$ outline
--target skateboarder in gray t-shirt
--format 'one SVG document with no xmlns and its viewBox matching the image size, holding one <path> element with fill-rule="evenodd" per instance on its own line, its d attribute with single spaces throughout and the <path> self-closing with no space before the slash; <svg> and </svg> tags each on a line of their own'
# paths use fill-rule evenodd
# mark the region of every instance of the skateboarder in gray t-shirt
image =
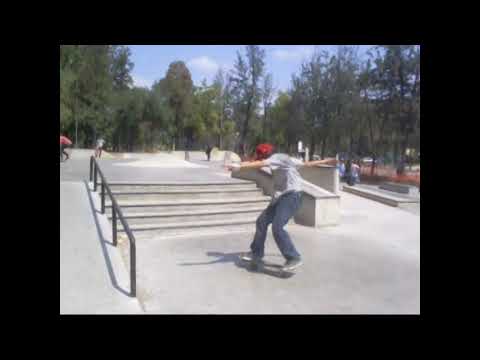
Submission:
<svg viewBox="0 0 480 360">
<path fill-rule="evenodd" d="M 249 261 L 260 261 L 264 256 L 264 247 L 267 233 L 268 225 L 272 223 L 272 230 L 275 241 L 280 251 L 286 260 L 283 270 L 287 271 L 295 269 L 302 264 L 301 257 L 284 227 L 295 214 L 300 207 L 302 198 L 301 188 L 302 178 L 297 169 L 303 166 L 313 166 L 321 164 L 327 164 L 334 165 L 337 161 L 333 158 L 321 160 L 305 162 L 292 158 L 286 154 L 273 154 L 273 146 L 269 144 L 259 144 L 256 149 L 256 161 L 244 162 L 238 165 L 232 165 L 227 168 L 235 171 L 245 168 L 255 168 L 270 167 L 272 173 L 274 185 L 274 193 L 271 201 L 267 208 L 261 213 L 256 222 L 256 230 L 253 242 L 250 247 L 251 251 L 242 255 L 242 259 Z"/>
</svg>

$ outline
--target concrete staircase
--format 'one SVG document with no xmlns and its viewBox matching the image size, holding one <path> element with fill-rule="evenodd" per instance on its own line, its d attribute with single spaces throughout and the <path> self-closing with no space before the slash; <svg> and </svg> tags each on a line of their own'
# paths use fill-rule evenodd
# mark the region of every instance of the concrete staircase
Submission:
<svg viewBox="0 0 480 360">
<path fill-rule="evenodd" d="M 239 180 L 221 182 L 148 183 L 132 182 L 115 182 L 109 183 L 112 193 L 122 209 L 123 214 L 136 237 L 165 237 L 191 235 L 199 235 L 217 233 L 228 233 L 244 231 L 254 231 L 256 218 L 267 207 L 271 197 L 264 196 L 262 190 L 256 187 L 255 182 Z M 106 202 L 106 212 L 111 222 L 111 203 L 107 197 Z M 122 222 L 118 222 L 118 229 L 123 232 Z"/>
</svg>

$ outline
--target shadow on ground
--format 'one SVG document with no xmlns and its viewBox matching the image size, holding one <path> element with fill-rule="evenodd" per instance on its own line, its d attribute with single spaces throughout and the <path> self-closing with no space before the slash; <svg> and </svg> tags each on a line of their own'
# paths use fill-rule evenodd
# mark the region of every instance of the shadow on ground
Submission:
<svg viewBox="0 0 480 360">
<path fill-rule="evenodd" d="M 256 266 L 249 262 L 239 259 L 243 252 L 226 253 L 209 251 L 205 255 L 212 257 L 217 257 L 217 259 L 215 260 L 204 262 L 186 262 L 177 264 L 180 266 L 192 266 L 211 265 L 221 263 L 232 263 L 239 268 L 240 268 L 252 273 L 259 273 L 279 278 L 290 278 L 294 274 L 289 272 L 285 272 L 281 270 L 281 266 L 282 265 L 278 264 L 278 268 L 271 266 L 266 267 L 264 266 Z M 272 256 L 281 257 L 278 255 L 269 255 Z"/>
<path fill-rule="evenodd" d="M 89 185 L 86 179 L 84 182 L 89 198 L 90 205 L 92 210 L 93 216 L 95 223 L 97 232 L 106 264 L 111 283 L 112 283 L 113 287 L 125 295 L 129 297 L 133 297 L 129 289 L 124 289 L 120 286 L 114 273 L 113 267 L 106 246 L 114 246 L 112 242 L 107 240 L 104 236 L 103 232 L 99 223 L 98 217 L 101 212 L 95 208 L 94 202 L 92 196 L 92 190 Z"/>
</svg>

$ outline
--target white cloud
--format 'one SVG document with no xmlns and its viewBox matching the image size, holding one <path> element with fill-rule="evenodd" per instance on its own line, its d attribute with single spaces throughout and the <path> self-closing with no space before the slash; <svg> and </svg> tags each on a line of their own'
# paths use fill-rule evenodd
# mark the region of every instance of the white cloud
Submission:
<svg viewBox="0 0 480 360">
<path fill-rule="evenodd" d="M 297 47 L 289 49 L 277 49 L 272 52 L 274 58 L 285 61 L 296 60 L 302 60 L 302 59 L 312 55 L 314 51 L 314 47 L 312 46 L 304 46 L 300 47 Z"/>
<path fill-rule="evenodd" d="M 210 58 L 206 56 L 202 56 L 200 57 L 194 58 L 187 62 L 187 66 L 192 69 L 198 71 L 201 75 L 205 75 L 208 76 L 212 75 L 218 70 L 219 66 L 215 61 Z"/>
<path fill-rule="evenodd" d="M 139 87 L 145 87 L 150 88 L 152 85 L 154 81 L 153 80 L 144 78 L 136 75 L 132 75 L 133 83 L 134 86 Z"/>
</svg>

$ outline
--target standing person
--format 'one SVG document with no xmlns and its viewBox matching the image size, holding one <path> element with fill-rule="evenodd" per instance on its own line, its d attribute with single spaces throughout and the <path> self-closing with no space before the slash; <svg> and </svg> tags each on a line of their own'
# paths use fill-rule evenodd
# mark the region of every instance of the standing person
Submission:
<svg viewBox="0 0 480 360">
<path fill-rule="evenodd" d="M 352 180 L 353 184 L 358 183 L 360 180 L 359 176 L 360 172 L 360 166 L 356 163 L 358 162 L 354 161 L 351 166 L 351 172 Z"/>
<path fill-rule="evenodd" d="M 208 144 L 206 149 L 206 153 L 208 161 L 210 161 L 210 157 L 212 149 L 210 145 L 211 144 Z"/>
<path fill-rule="evenodd" d="M 339 175 L 340 179 L 343 179 L 345 175 L 345 165 L 343 161 L 344 160 L 340 160 L 337 165 L 338 171 L 339 171 Z"/>
<path fill-rule="evenodd" d="M 103 138 L 99 138 L 97 141 L 96 145 L 95 156 L 96 157 L 100 158 L 102 153 L 103 148 L 105 141 Z"/>
<path fill-rule="evenodd" d="M 72 141 L 66 137 L 61 135 L 60 136 L 60 159 L 62 156 L 62 154 L 66 156 L 66 159 L 64 160 L 68 160 L 69 159 L 69 155 L 65 150 L 68 148 L 72 148 Z"/>
<path fill-rule="evenodd" d="M 303 163 L 298 159 L 292 158 L 286 154 L 273 154 L 273 146 L 269 144 L 261 144 L 256 147 L 256 157 L 254 161 L 233 164 L 227 167 L 230 170 L 236 171 L 246 168 L 255 168 L 270 167 L 272 171 L 274 186 L 274 192 L 272 200 L 266 209 L 261 213 L 256 222 L 256 230 L 253 241 L 250 247 L 251 251 L 243 254 L 242 259 L 248 261 L 260 262 L 264 256 L 264 249 L 267 233 L 268 225 L 272 223 L 272 230 L 275 241 L 280 251 L 286 260 L 282 270 L 288 271 L 294 269 L 302 264 L 301 256 L 294 246 L 290 236 L 284 228 L 287 223 L 295 214 L 301 205 L 302 195 L 301 183 L 302 179 L 297 169 L 302 166 L 313 166 L 319 164 L 336 163 L 336 159 L 330 159 L 311 161 Z"/>
<path fill-rule="evenodd" d="M 347 159 L 345 163 L 345 165 L 344 178 L 348 185 L 351 186 L 353 185 L 352 166 L 352 161 L 351 159 Z"/>
</svg>

